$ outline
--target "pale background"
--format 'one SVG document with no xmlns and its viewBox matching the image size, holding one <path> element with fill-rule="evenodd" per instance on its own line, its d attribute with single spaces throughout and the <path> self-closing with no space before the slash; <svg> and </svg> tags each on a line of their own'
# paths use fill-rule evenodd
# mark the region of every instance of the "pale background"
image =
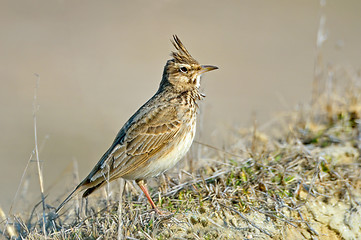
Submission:
<svg viewBox="0 0 361 240">
<path fill-rule="evenodd" d="M 34 73 L 40 74 L 38 125 L 39 146 L 48 137 L 40 152 L 40 158 L 44 165 L 44 179 L 47 190 L 55 181 L 58 187 L 46 191 L 52 200 L 71 188 L 71 171 L 66 169 L 76 159 L 79 164 L 79 175 L 83 179 L 111 143 L 122 125 L 157 89 L 165 63 L 173 49 L 170 41 L 172 34 L 178 34 L 190 52 L 200 63 L 217 65 L 220 69 L 205 75 L 202 84 L 204 92 L 207 96 L 202 107 L 204 122 L 201 141 L 217 145 L 235 127 L 249 127 L 255 118 L 261 125 L 278 112 L 293 109 L 298 103 L 306 103 L 310 100 L 316 52 L 316 36 L 321 14 L 319 0 L 302 0 L 284 1 L 280 0 L 216 1 L 205 0 L 201 1 L 168 0 L 154 1 L 28 0 L 24 1 L 0 0 L 0 155 L 0 205 L 7 210 L 14 195 L 24 169 L 34 146 L 32 108 L 33 97 L 36 80 Z M 328 1 L 324 9 L 329 37 L 322 50 L 324 62 L 360 68 L 361 52 L 361 0 Z M 30 181 L 27 195 L 29 202 L 20 202 L 23 206 L 39 198 L 39 191 L 34 162 L 29 167 Z M 55 180 L 59 177 L 65 180 Z"/>
</svg>

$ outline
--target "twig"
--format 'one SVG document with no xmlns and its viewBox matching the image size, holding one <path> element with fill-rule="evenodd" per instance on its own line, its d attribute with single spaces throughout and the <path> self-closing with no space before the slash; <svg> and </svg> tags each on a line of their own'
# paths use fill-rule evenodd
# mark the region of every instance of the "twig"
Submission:
<svg viewBox="0 0 361 240">
<path fill-rule="evenodd" d="M 35 213 L 36 208 L 42 203 L 42 199 L 41 201 L 37 202 L 34 206 L 32 210 L 29 218 L 27 222 L 27 228 L 31 229 L 29 228 L 31 228 L 31 224 L 33 217 Z"/>
<path fill-rule="evenodd" d="M 310 184 L 309 189 L 307 192 L 307 195 L 305 201 L 307 202 L 309 200 L 309 196 L 312 195 L 312 192 L 311 192 L 316 180 L 316 177 L 319 175 L 320 171 L 320 167 L 319 167 L 321 163 L 321 158 L 323 157 L 319 157 L 317 161 L 317 166 L 314 174 Z"/>
<path fill-rule="evenodd" d="M 120 190 L 119 196 L 118 213 L 118 240 L 120 240 L 124 239 L 123 230 L 123 221 L 122 214 L 123 210 L 122 205 L 123 195 L 125 184 L 125 183 L 124 179 L 120 178 L 119 182 Z"/>
<path fill-rule="evenodd" d="M 34 130 L 35 152 L 35 153 L 37 164 L 38 174 L 39 178 L 39 182 L 41 194 L 42 203 L 43 211 L 43 230 L 45 238 L 47 237 L 46 228 L 46 223 L 45 204 L 44 188 L 42 170 L 40 164 L 39 154 L 38 150 L 37 131 L 37 121 L 36 114 L 38 110 L 37 99 L 37 92 L 39 87 L 40 77 L 38 74 L 34 74 L 37 78 L 36 84 L 34 92 L 33 105 L 33 110 Z"/>
<path fill-rule="evenodd" d="M 295 222 L 297 223 L 300 221 L 294 220 L 293 219 L 287 220 L 286 218 L 283 214 L 279 212 L 276 213 L 280 213 L 283 217 L 284 216 L 284 218 L 282 218 L 271 212 L 263 211 L 259 209 L 255 208 L 254 208 L 248 204 L 247 203 L 247 207 L 253 211 L 256 211 L 262 214 L 266 215 L 270 217 L 273 217 L 285 222 L 290 225 L 296 228 L 298 227 L 294 224 L 291 222 Z"/>
<path fill-rule="evenodd" d="M 297 210 L 298 213 L 300 217 L 304 222 L 310 230 L 312 232 L 316 235 L 319 236 L 318 232 L 312 228 L 308 222 L 304 220 L 304 219 L 300 211 L 301 210 Z"/>
<path fill-rule="evenodd" d="M 73 159 L 73 178 L 76 184 L 78 184 L 80 182 L 79 175 L 78 163 L 76 159 Z M 80 210 L 81 212 L 80 205 L 81 200 L 79 196 L 79 195 L 76 195 L 75 207 L 75 211 L 78 218 L 80 217 Z"/>
<path fill-rule="evenodd" d="M 12 211 L 15 201 L 17 198 L 20 191 L 21 186 L 24 180 L 25 176 L 26 173 L 30 163 L 33 157 L 33 154 L 35 150 L 34 148 L 33 150 L 26 165 L 20 180 L 20 182 L 17 189 L 14 197 L 11 204 L 9 212 L 9 215 L 11 215 Z"/>
<path fill-rule="evenodd" d="M 226 208 L 236 213 L 237 214 L 248 223 L 257 229 L 261 232 L 271 237 L 272 239 L 272 235 L 267 231 L 259 227 L 248 219 L 240 212 L 233 208 L 227 206 L 222 203 L 218 203 L 223 207 Z"/>
<path fill-rule="evenodd" d="M 211 179 L 213 179 L 224 174 L 228 173 L 230 171 L 221 171 L 209 177 L 204 179 L 205 180 L 201 179 L 195 180 L 197 179 L 181 184 L 180 184 L 175 187 L 170 191 L 169 191 L 165 194 L 163 194 L 163 198 L 165 196 L 169 196 L 176 193 L 185 187 L 189 185 L 195 184 L 200 182 L 207 181 Z M 155 195 L 159 194 L 157 193 L 153 194 Z"/>
<path fill-rule="evenodd" d="M 33 157 L 35 152 L 35 148 L 34 148 L 31 153 L 24 170 L 20 180 L 20 182 L 18 186 L 14 197 L 11 204 L 10 209 L 8 214 L 10 215 L 12 214 L 12 210 L 16 200 L 20 191 L 20 189 L 24 181 L 25 175 L 28 169 L 30 162 L 32 162 Z M 41 152 L 41 150 L 44 146 L 48 137 L 49 136 L 46 136 L 41 145 L 40 150 Z"/>
</svg>

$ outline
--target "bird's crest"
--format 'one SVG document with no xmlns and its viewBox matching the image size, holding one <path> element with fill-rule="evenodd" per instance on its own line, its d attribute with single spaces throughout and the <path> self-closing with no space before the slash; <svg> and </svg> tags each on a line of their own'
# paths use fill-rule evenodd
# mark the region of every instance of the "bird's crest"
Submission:
<svg viewBox="0 0 361 240">
<path fill-rule="evenodd" d="M 172 43 L 177 50 L 179 51 L 175 52 L 172 51 L 172 55 L 175 61 L 179 63 L 192 64 L 198 64 L 198 62 L 193 58 L 180 40 L 177 35 L 173 35 L 173 39 Z"/>
</svg>

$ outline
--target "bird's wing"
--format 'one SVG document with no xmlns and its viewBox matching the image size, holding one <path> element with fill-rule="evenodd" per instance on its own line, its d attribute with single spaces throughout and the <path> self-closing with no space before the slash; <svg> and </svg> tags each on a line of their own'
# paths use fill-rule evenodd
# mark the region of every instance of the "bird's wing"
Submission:
<svg viewBox="0 0 361 240">
<path fill-rule="evenodd" d="M 56 210 L 57 214 L 65 204 L 76 194 L 81 191 L 86 189 L 83 195 L 84 198 L 102 186 L 107 182 L 115 179 L 133 171 L 142 164 L 157 153 L 162 150 L 175 135 L 182 131 L 181 123 L 178 119 L 176 108 L 173 106 L 161 104 L 155 105 L 149 101 L 139 109 L 128 121 L 119 132 L 110 148 L 105 153 L 89 174 L 59 206 Z"/>
<path fill-rule="evenodd" d="M 135 114 L 120 131 L 111 147 L 104 155 L 91 172 L 83 181 L 79 186 L 82 189 L 97 186 L 101 184 L 108 179 L 111 180 L 121 177 L 136 170 L 139 166 L 143 164 L 150 158 L 163 149 L 172 140 L 174 136 L 180 132 L 182 123 L 178 119 L 176 109 L 172 106 L 160 106 L 149 109 L 143 109 L 144 114 Z"/>
</svg>

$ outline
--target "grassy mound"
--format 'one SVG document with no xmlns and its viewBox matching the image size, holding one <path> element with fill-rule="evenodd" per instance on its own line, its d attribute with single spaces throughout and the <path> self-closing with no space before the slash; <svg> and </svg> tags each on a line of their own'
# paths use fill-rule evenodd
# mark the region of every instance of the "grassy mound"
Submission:
<svg viewBox="0 0 361 240">
<path fill-rule="evenodd" d="M 158 179 L 162 184 L 150 182 L 151 191 L 158 207 L 173 214 L 166 216 L 159 216 L 151 210 L 144 196 L 139 194 L 132 184 L 113 184 L 104 196 L 101 192 L 92 196 L 88 202 L 76 199 L 67 206 L 59 217 L 53 214 L 54 209 L 50 206 L 46 209 L 46 221 L 44 227 L 41 208 L 36 208 L 29 218 L 22 214 L 7 218 L 2 213 L 1 232 L 4 238 L 49 239 L 112 239 L 116 238 L 133 239 L 361 239 L 361 170 L 360 151 L 361 147 L 360 102 L 361 90 L 355 83 L 351 86 L 339 94 L 334 92 L 322 94 L 312 106 L 280 117 L 265 128 L 255 126 L 247 130 L 235 130 L 231 133 L 233 141 L 222 150 L 199 142 L 194 143 L 200 157 L 189 157 L 185 162 L 186 166 Z"/>
</svg>

